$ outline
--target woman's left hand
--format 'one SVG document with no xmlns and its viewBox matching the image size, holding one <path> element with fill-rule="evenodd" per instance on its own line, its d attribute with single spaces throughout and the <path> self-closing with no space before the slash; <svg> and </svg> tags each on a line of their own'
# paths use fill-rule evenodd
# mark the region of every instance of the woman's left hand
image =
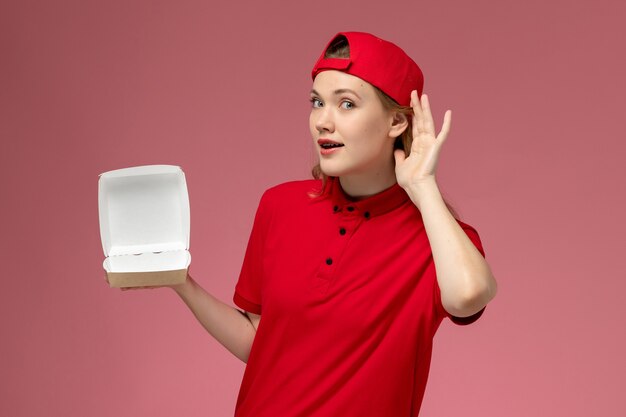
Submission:
<svg viewBox="0 0 626 417">
<path fill-rule="evenodd" d="M 435 128 L 427 95 L 422 93 L 421 102 L 415 90 L 411 92 L 411 105 L 414 113 L 412 123 L 413 142 L 409 156 L 405 157 L 404 150 L 396 150 L 394 154 L 396 163 L 395 168 L 397 183 L 406 190 L 417 188 L 421 185 L 435 180 L 435 173 L 440 151 L 450 131 L 451 119 L 451 111 L 447 110 L 445 114 L 442 128 L 439 135 L 435 136 Z"/>
</svg>

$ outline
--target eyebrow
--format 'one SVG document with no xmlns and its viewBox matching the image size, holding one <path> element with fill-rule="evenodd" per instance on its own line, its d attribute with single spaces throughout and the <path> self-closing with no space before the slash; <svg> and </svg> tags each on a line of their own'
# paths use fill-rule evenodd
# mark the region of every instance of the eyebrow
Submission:
<svg viewBox="0 0 626 417">
<path fill-rule="evenodd" d="M 361 97 L 354 91 L 350 89 L 338 89 L 334 91 L 333 92 L 334 95 L 338 95 L 346 93 L 350 93 L 354 95 L 359 99 L 361 99 Z M 310 93 L 315 95 L 319 96 L 322 94 L 319 94 L 316 90 L 312 89 Z"/>
</svg>

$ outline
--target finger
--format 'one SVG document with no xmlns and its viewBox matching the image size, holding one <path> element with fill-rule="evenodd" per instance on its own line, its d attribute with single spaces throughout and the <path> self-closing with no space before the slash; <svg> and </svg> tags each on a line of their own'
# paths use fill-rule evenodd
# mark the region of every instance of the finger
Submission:
<svg viewBox="0 0 626 417">
<path fill-rule="evenodd" d="M 452 114 L 451 110 L 447 110 L 445 114 L 444 115 L 444 119 L 441 131 L 437 137 L 437 140 L 443 143 L 447 138 L 451 129 L 451 120 Z"/>
<path fill-rule="evenodd" d="M 434 135 L 435 133 L 434 121 L 432 116 L 429 99 L 426 94 L 422 94 L 421 102 L 422 106 L 423 124 L 425 131 Z"/>
<path fill-rule="evenodd" d="M 402 163 L 403 163 L 406 158 L 404 150 L 400 149 L 396 149 L 394 152 L 394 156 L 396 165 L 397 166 Z"/>
<path fill-rule="evenodd" d="M 141 287 L 121 287 L 120 289 L 123 291 L 127 291 L 138 290 L 147 288 L 148 287 L 143 287 L 139 286 Z"/>
<path fill-rule="evenodd" d="M 152 289 L 161 288 L 161 286 L 136 286 L 134 287 L 123 287 L 119 288 L 123 291 L 134 290 L 148 290 Z"/>
<path fill-rule="evenodd" d="M 416 90 L 411 91 L 411 106 L 413 110 L 414 115 L 413 116 L 413 131 L 415 137 L 418 134 L 423 131 L 423 114 L 421 104 L 417 94 Z"/>
<path fill-rule="evenodd" d="M 412 90 L 410 94 L 410 106 L 413 107 L 414 107 L 417 102 L 419 101 L 418 99 L 417 92 L 416 90 Z"/>
</svg>

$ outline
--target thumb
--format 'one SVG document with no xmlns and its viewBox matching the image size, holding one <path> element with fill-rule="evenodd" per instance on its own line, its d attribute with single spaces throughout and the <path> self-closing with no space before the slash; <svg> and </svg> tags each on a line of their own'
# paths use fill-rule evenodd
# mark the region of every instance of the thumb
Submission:
<svg viewBox="0 0 626 417">
<path fill-rule="evenodd" d="M 394 152 L 394 155 L 396 166 L 403 162 L 406 159 L 404 150 L 400 149 L 396 149 Z"/>
</svg>

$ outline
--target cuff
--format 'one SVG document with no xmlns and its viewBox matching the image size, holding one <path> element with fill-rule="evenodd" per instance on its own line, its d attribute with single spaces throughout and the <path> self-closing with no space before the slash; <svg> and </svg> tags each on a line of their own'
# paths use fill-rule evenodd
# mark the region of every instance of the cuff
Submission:
<svg viewBox="0 0 626 417">
<path fill-rule="evenodd" d="M 248 300 L 243 297 L 236 291 L 234 294 L 233 300 L 236 305 L 245 310 L 255 314 L 261 314 L 261 305 L 252 302 Z"/>
</svg>

